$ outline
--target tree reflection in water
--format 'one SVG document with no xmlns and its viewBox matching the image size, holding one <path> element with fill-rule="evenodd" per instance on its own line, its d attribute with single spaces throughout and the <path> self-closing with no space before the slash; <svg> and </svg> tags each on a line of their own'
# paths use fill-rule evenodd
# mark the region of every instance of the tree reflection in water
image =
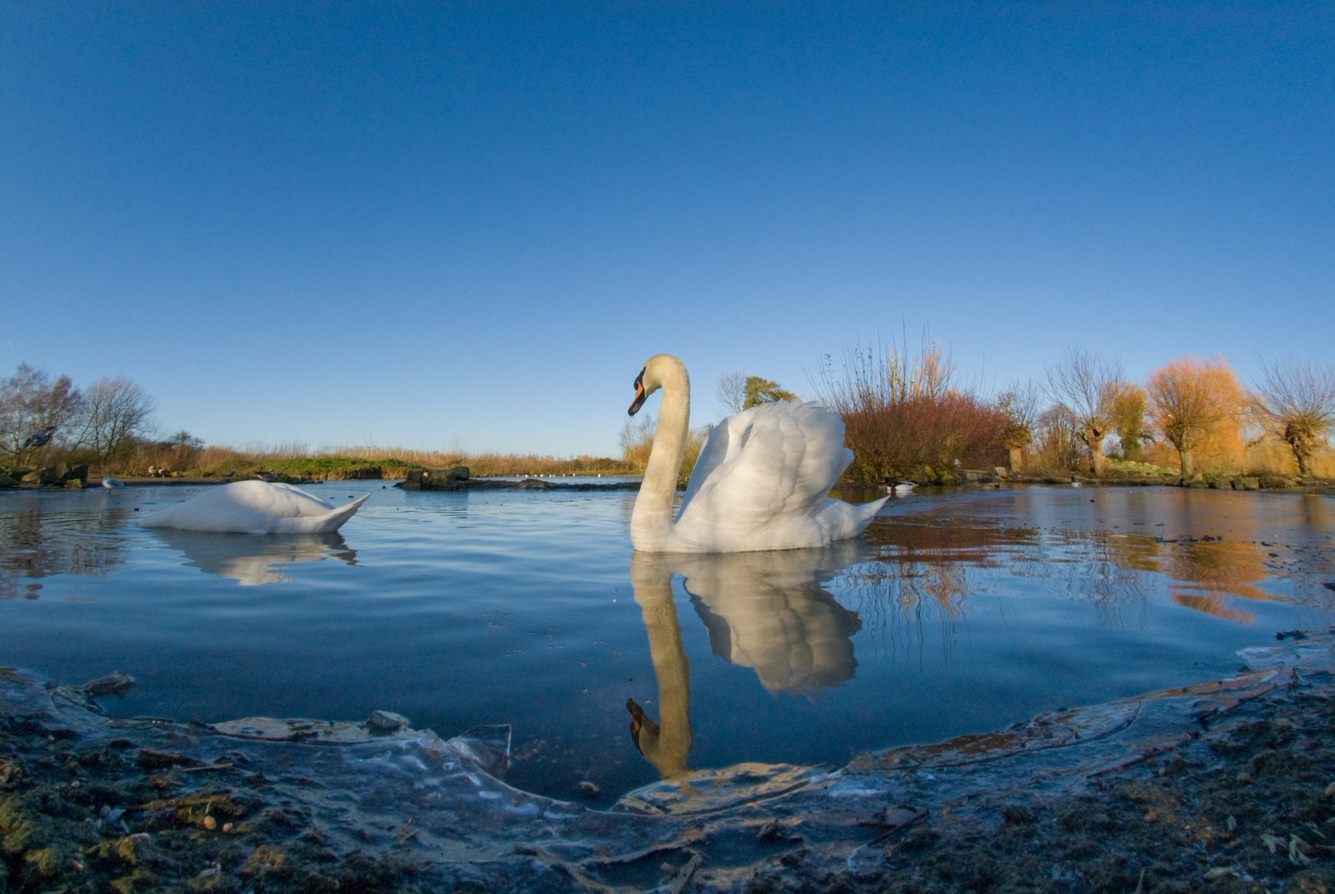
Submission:
<svg viewBox="0 0 1335 894">
<path fill-rule="evenodd" d="M 0 515 L 0 599 L 39 598 L 43 578 L 61 574 L 101 576 L 124 562 L 125 538 L 121 532 L 128 510 L 115 508 L 92 512 L 82 511 L 45 512 L 36 499 L 29 506 L 16 512 Z"/>
<path fill-rule="evenodd" d="M 866 538 L 881 549 L 877 559 L 844 572 L 864 620 L 892 625 L 903 619 L 923 618 L 928 608 L 951 620 L 966 616 L 969 595 L 980 593 L 971 582 L 981 569 L 1044 582 L 1050 591 L 1093 607 L 1105 625 L 1131 624 L 1161 590 L 1177 605 L 1236 623 L 1252 623 L 1254 615 L 1245 602 L 1289 599 L 1317 606 L 1329 605 L 1330 595 L 1315 581 L 1330 572 L 1331 500 L 1317 496 L 1287 502 L 1287 508 L 1301 506 L 1300 513 L 1252 513 L 1228 495 L 1169 490 L 1129 495 L 1110 489 L 1042 527 L 1014 522 L 1030 510 L 1022 494 L 1008 504 L 1014 513 L 962 512 L 936 516 L 910 515 L 876 521 Z M 1266 500 L 1265 495 L 1238 495 L 1241 500 Z M 1126 530 L 1135 527 L 1157 529 L 1156 533 Z M 1203 495 L 1215 501 L 1202 509 Z M 1218 512 L 1221 504 L 1240 511 Z"/>
</svg>

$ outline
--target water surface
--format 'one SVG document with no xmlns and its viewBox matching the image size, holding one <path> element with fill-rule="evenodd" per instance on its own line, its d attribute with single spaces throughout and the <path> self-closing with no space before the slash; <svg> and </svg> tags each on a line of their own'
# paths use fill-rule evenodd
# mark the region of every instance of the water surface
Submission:
<svg viewBox="0 0 1335 894">
<path fill-rule="evenodd" d="M 186 534 L 140 528 L 138 513 L 189 497 L 196 488 L 171 486 L 109 490 L 0 492 L 0 661 L 74 683 L 120 668 L 139 681 L 123 698 L 102 699 L 109 713 L 214 721 L 251 715 L 360 719 L 376 708 L 394 710 L 446 737 L 482 724 L 509 723 L 513 730 L 512 784 L 559 797 L 576 797 L 580 781 L 596 782 L 606 801 L 663 773 L 749 761 L 843 764 L 857 751 L 1003 727 L 1044 711 L 1229 675 L 1238 669 L 1237 648 L 1272 642 L 1277 631 L 1325 627 L 1335 621 L 1334 504 L 1330 497 L 1154 488 L 1040 488 L 915 495 L 891 501 L 864 539 L 823 550 L 713 557 L 632 556 L 626 533 L 634 492 L 496 490 L 421 494 L 361 481 L 311 487 L 335 503 L 369 491 L 373 497 L 339 534 L 313 538 Z M 629 699 L 648 717 L 637 750 L 630 728 Z"/>
</svg>

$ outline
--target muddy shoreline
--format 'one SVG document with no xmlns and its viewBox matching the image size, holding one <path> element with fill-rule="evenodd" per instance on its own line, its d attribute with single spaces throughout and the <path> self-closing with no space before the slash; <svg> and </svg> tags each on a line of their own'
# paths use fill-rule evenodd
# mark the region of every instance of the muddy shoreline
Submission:
<svg viewBox="0 0 1335 894">
<path fill-rule="evenodd" d="M 1335 654 L 1329 634 L 1291 636 L 1250 656 L 1236 679 L 1042 716 L 994 734 L 865 754 L 845 768 L 746 765 L 643 788 L 606 811 L 529 795 L 504 785 L 505 739 L 498 729 L 442 741 L 432 733 L 317 721 L 249 722 L 216 726 L 159 719 L 111 720 L 101 715 L 87 687 L 58 685 L 10 668 L 0 673 L 0 891 L 607 891 L 655 888 L 674 891 L 1330 891 L 1335 884 Z"/>
</svg>

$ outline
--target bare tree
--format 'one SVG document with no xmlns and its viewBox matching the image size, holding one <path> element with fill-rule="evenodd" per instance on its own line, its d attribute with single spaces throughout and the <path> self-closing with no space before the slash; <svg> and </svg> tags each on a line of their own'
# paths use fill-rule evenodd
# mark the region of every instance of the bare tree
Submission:
<svg viewBox="0 0 1335 894">
<path fill-rule="evenodd" d="M 730 414 L 735 414 L 741 412 L 745 405 L 747 376 L 743 370 L 738 369 L 725 372 L 719 378 L 717 385 L 716 395 L 719 401 Z"/>
<path fill-rule="evenodd" d="M 1170 363 L 1152 373 L 1148 381 L 1148 394 L 1155 426 L 1179 453 L 1181 475 L 1185 478 L 1194 474 L 1194 451 L 1225 424 L 1231 422 L 1235 424 L 1243 405 L 1243 393 L 1231 370 L 1222 360 L 1201 361 L 1188 357 Z"/>
<path fill-rule="evenodd" d="M 1315 452 L 1335 426 L 1335 368 L 1309 363 L 1292 362 L 1285 365 L 1264 364 L 1262 380 L 1252 391 L 1252 410 L 1264 429 L 1287 444 L 1295 457 L 1300 475 L 1305 477 L 1311 474 L 1311 461 Z"/>
<path fill-rule="evenodd" d="M 1070 349 L 1064 361 L 1047 370 L 1047 389 L 1052 400 L 1067 411 L 1076 421 L 1076 439 L 1090 451 L 1093 473 L 1097 476 L 1103 474 L 1105 458 L 1102 444 L 1112 430 L 1112 408 L 1123 378 L 1120 364 L 1108 361 L 1082 350 Z"/>
<path fill-rule="evenodd" d="M 1079 421 L 1065 405 L 1056 404 L 1041 412 L 1036 420 L 1035 435 L 1035 453 L 1040 467 L 1052 471 L 1069 471 L 1075 468 L 1079 453 L 1080 443 L 1078 437 Z"/>
<path fill-rule="evenodd" d="M 1024 449 L 1034 442 L 1038 419 L 1038 392 L 1031 382 L 1023 385 L 1015 385 L 998 395 L 995 406 L 1005 419 L 1005 426 L 1002 432 L 1002 439 L 1009 453 L 1009 463 L 1011 471 L 1021 471 L 1024 466 Z"/>
<path fill-rule="evenodd" d="M 76 417 L 81 405 L 81 394 L 66 375 L 52 381 L 46 373 L 21 362 L 14 376 L 0 382 L 0 455 L 6 455 L 19 466 L 26 464 L 35 451 L 45 446 Z"/>
<path fill-rule="evenodd" d="M 93 451 L 99 463 L 103 463 L 130 439 L 144 435 L 149 432 L 154 403 L 150 396 L 139 386 L 124 378 L 103 378 L 86 392 L 83 404 L 82 429 L 77 442 Z"/>
</svg>

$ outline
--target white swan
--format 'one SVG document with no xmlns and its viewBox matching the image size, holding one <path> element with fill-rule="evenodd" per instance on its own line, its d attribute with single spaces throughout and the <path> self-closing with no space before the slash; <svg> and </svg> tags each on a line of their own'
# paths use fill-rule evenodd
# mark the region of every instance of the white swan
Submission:
<svg viewBox="0 0 1335 894">
<path fill-rule="evenodd" d="M 856 506 L 827 495 L 852 460 L 854 453 L 843 445 L 844 424 L 836 414 L 818 403 L 777 402 L 760 405 L 723 420 L 712 430 L 700 454 L 675 521 L 672 514 L 678 476 L 689 426 L 689 379 L 683 363 L 673 355 L 661 354 L 651 357 L 635 381 L 636 396 L 628 411 L 633 416 L 656 390 L 664 391 L 651 453 L 631 517 L 631 539 L 634 549 L 649 552 L 733 552 L 814 547 L 857 536 L 865 529 L 888 497 Z"/>
<path fill-rule="evenodd" d="M 182 503 L 159 510 L 142 521 L 144 526 L 219 533 L 317 534 L 334 532 L 352 517 L 369 496 L 365 495 L 347 504 L 338 507 L 301 489 L 286 484 L 247 480 L 209 488 Z"/>
</svg>

